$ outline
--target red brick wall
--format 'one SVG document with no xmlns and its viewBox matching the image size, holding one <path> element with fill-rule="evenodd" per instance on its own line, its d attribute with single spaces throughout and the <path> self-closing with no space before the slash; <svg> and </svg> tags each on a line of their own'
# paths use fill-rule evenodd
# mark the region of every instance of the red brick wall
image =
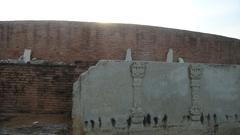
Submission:
<svg viewBox="0 0 240 135">
<path fill-rule="evenodd" d="M 168 48 L 173 48 L 174 52 L 174 60 L 176 61 L 178 57 L 182 57 L 185 61 L 190 62 L 215 63 L 236 64 L 240 64 L 240 40 L 208 34 L 165 28 L 136 25 L 118 24 L 102 24 L 94 23 L 72 22 L 50 21 L 24 21 L 20 22 L 0 22 L 0 59 L 17 58 L 23 53 L 24 48 L 29 48 L 33 50 L 33 57 L 45 59 L 53 61 L 63 61 L 69 63 L 71 63 L 77 60 L 88 61 L 95 61 L 101 59 L 124 59 L 126 48 L 132 48 L 133 54 L 133 59 L 138 60 L 148 60 L 165 61 Z"/>
<path fill-rule="evenodd" d="M 89 66 L 95 64 L 95 62 L 78 62 L 78 66 L 72 66 L 50 65 L 42 65 L 20 64 L 0 64 L 0 114 L 7 113 L 5 114 L 16 113 L 34 113 L 38 114 L 51 113 L 55 114 L 70 113 L 72 106 L 72 86 L 74 82 L 81 72 L 85 71 Z"/>
</svg>

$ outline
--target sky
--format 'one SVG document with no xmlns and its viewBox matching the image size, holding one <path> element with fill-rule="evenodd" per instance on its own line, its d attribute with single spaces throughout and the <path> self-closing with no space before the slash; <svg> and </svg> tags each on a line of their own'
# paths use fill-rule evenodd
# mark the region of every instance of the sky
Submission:
<svg viewBox="0 0 240 135">
<path fill-rule="evenodd" d="M 221 35 L 240 39 L 240 0 L 0 0 L 0 21 L 23 20 L 56 20 L 77 21 L 81 21 L 106 23 L 124 23 L 148 25 L 187 30 Z"/>
</svg>

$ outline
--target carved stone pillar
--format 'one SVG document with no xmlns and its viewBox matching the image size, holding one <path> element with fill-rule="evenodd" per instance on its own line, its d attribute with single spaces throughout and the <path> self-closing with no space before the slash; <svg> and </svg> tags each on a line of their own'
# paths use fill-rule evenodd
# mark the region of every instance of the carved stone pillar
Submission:
<svg viewBox="0 0 240 135">
<path fill-rule="evenodd" d="M 197 64 L 193 64 L 189 66 L 189 76 L 190 82 L 191 98 L 191 105 L 190 112 L 191 120 L 194 121 L 200 121 L 200 117 L 202 110 L 201 112 L 200 99 L 199 95 L 200 89 L 200 81 L 202 76 L 202 72 L 203 70 L 201 66 Z"/>
<path fill-rule="evenodd" d="M 144 125 L 142 123 L 144 118 L 144 113 L 141 107 L 142 87 L 142 82 L 145 75 L 146 65 L 145 63 L 141 62 L 133 62 L 131 66 L 131 70 L 132 84 L 132 92 L 133 90 L 132 96 L 133 94 L 132 101 L 133 99 L 132 104 L 131 115 L 133 127 L 140 127 Z"/>
</svg>

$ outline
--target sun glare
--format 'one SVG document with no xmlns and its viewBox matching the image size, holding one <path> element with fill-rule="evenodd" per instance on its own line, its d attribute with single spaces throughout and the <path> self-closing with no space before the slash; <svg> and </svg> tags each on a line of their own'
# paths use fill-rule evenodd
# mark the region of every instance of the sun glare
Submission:
<svg viewBox="0 0 240 135">
<path fill-rule="evenodd" d="M 213 0 L 209 1 L 205 0 L 133 0 L 63 0 L 43 0 L 39 1 L 27 0 L 9 0 L 1 2 L 0 12 L 1 12 L 0 20 L 59 20 L 78 21 L 97 22 L 106 24 L 111 23 L 125 23 L 149 25 L 182 29 L 190 30 L 223 35 L 238 38 L 240 38 L 240 0 L 230 0 L 226 1 L 222 0 Z M 223 29 L 221 32 L 220 28 Z"/>
</svg>

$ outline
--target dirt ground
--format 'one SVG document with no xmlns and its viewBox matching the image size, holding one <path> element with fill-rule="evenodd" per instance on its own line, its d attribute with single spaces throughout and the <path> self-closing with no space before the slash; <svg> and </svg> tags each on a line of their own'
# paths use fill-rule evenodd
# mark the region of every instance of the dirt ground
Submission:
<svg viewBox="0 0 240 135">
<path fill-rule="evenodd" d="M 48 115 L 50 114 L 45 115 L 41 115 L 23 114 L 18 115 L 16 116 L 0 116 L 0 135 L 70 135 L 71 127 L 71 120 L 69 116 L 61 115 Z"/>
</svg>

